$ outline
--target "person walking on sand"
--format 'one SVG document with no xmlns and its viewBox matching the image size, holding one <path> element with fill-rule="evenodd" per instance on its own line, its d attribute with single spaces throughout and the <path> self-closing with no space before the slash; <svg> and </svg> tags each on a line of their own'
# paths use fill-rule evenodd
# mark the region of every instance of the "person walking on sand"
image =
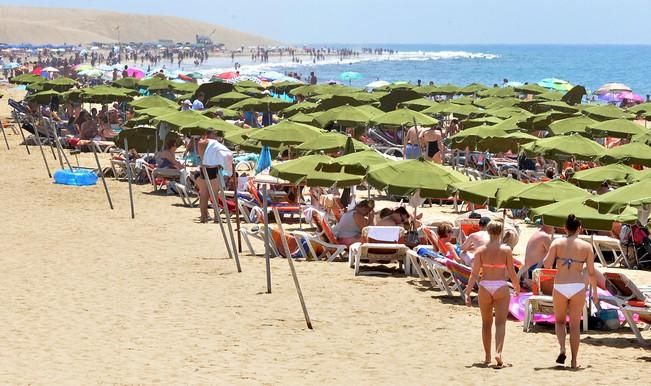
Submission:
<svg viewBox="0 0 651 386">
<path fill-rule="evenodd" d="M 586 284 L 585 271 L 586 269 L 595 305 L 599 302 L 597 291 L 593 249 L 591 244 L 578 238 L 582 230 L 582 223 L 573 213 L 567 216 L 565 228 L 568 235 L 564 238 L 553 240 L 543 263 L 545 268 L 556 267 L 557 271 L 554 282 L 553 299 L 555 319 L 555 330 L 560 348 L 560 352 L 556 360 L 557 364 L 564 364 L 566 359 L 566 319 L 569 313 L 570 346 L 571 350 L 571 368 L 578 369 L 577 358 L 580 341 L 580 323 L 586 299 Z"/>
<path fill-rule="evenodd" d="M 201 164 L 206 170 L 208 176 L 209 182 L 206 181 L 202 170 L 196 177 L 197 185 L 199 189 L 200 203 L 200 221 L 204 223 L 210 220 L 208 213 L 208 203 L 210 199 L 210 192 L 207 183 L 210 183 L 216 198 L 219 191 L 218 177 L 218 173 L 222 172 L 224 176 L 229 177 L 232 175 L 232 168 L 233 156 L 231 151 L 221 143 L 214 130 L 207 130 L 204 138 L 200 139 L 197 145 L 198 153 L 200 156 Z"/>
<path fill-rule="evenodd" d="M 478 279 L 481 271 L 481 279 L 479 283 L 479 304 L 482 322 L 482 339 L 485 355 L 484 363 L 487 365 L 491 363 L 491 336 L 493 321 L 495 322 L 495 341 L 496 351 L 495 360 L 498 367 L 503 366 L 503 359 L 502 355 L 505 337 L 505 328 L 510 300 L 510 292 L 508 283 L 505 279 L 508 275 L 517 296 L 520 290 L 514 267 L 511 248 L 501 243 L 501 238 L 503 226 L 501 222 L 491 221 L 487 227 L 490 240 L 487 244 L 478 248 L 474 257 L 471 275 L 467 286 L 464 292 L 465 301 L 467 306 L 471 306 L 470 294 Z"/>
<path fill-rule="evenodd" d="M 440 164 L 442 163 L 442 154 L 444 149 L 443 144 L 441 131 L 437 128 L 433 126 L 421 132 L 419 136 L 421 148 L 425 155 L 425 159 Z"/>
<path fill-rule="evenodd" d="M 403 153 L 406 159 L 418 159 L 421 155 L 421 151 L 419 142 L 419 138 L 421 130 L 420 126 L 412 126 L 407 132 L 404 139 L 403 148 Z"/>
</svg>

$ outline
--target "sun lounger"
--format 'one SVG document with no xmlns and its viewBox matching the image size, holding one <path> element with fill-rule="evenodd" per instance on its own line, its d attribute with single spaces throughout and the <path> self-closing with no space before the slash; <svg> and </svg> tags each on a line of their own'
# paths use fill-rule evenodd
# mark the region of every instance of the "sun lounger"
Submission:
<svg viewBox="0 0 651 386">
<path fill-rule="evenodd" d="M 362 261 L 373 263 L 398 262 L 399 264 L 407 259 L 406 254 L 408 247 L 400 242 L 404 234 L 404 228 L 396 226 L 369 226 L 362 230 L 361 242 L 353 243 L 349 248 L 349 263 L 354 269 L 355 277 L 359 274 L 360 268 Z"/>
<path fill-rule="evenodd" d="M 330 226 L 323 216 L 317 210 L 311 210 L 311 221 L 314 225 L 317 231 L 314 235 L 307 232 L 296 231 L 292 233 L 306 258 L 311 257 L 316 260 L 327 259 L 328 262 L 332 262 L 338 258 L 343 257 L 347 249 L 347 246 L 339 243 Z M 321 253 L 316 252 L 315 245 L 321 249 Z M 303 243 L 308 251 L 303 251 Z"/>
<path fill-rule="evenodd" d="M 624 264 L 628 269 L 630 267 L 626 255 L 622 247 L 620 240 L 612 237 L 600 235 L 579 235 L 579 238 L 592 244 L 594 250 L 597 255 L 602 266 L 607 267 L 613 267 Z M 614 260 L 611 264 L 608 264 L 604 256 L 604 252 L 610 252 L 613 254 Z"/>
<path fill-rule="evenodd" d="M 525 317 L 523 323 L 523 332 L 529 332 L 531 324 L 535 325 L 534 316 L 538 314 L 550 315 L 554 315 L 553 298 L 551 294 L 553 290 L 553 284 L 557 270 L 555 269 L 548 269 L 540 268 L 533 271 L 533 295 L 526 300 L 525 307 Z M 588 310 L 585 306 L 583 309 L 582 323 L 583 331 L 588 330 Z"/>
<path fill-rule="evenodd" d="M 407 251 L 407 256 L 409 260 L 411 272 L 415 271 L 422 280 L 428 279 L 433 288 L 446 292 L 448 296 L 453 296 L 452 291 L 457 289 L 451 273 L 447 268 L 445 264 L 446 258 L 434 251 L 431 245 L 420 245 L 411 250 Z"/>
<path fill-rule="evenodd" d="M 634 315 L 637 314 L 646 321 L 648 326 L 651 326 L 651 287 L 639 287 L 623 274 L 608 272 L 604 274 L 606 281 L 606 285 L 607 289 L 613 296 L 599 296 L 599 300 L 617 307 L 624 316 L 625 320 L 634 334 L 639 343 L 646 344 L 634 319 Z"/>
</svg>

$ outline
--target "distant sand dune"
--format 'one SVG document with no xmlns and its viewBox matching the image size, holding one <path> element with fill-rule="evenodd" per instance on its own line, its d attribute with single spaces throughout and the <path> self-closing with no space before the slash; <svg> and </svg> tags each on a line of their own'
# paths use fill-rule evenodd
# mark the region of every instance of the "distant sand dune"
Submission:
<svg viewBox="0 0 651 386">
<path fill-rule="evenodd" d="M 214 31 L 212 38 L 215 43 L 222 43 L 229 47 L 235 47 L 253 45 L 276 45 L 281 43 L 274 40 L 226 28 L 218 25 L 175 17 L 120 13 L 103 11 L 76 9 L 17 7 L 0 6 L 0 42 L 5 43 L 60 44 L 64 43 L 75 44 L 97 42 L 116 42 L 118 38 L 117 26 L 119 26 L 119 38 L 121 42 L 155 42 L 161 39 L 168 39 L 177 42 L 195 42 L 195 35 L 210 35 Z"/>
</svg>

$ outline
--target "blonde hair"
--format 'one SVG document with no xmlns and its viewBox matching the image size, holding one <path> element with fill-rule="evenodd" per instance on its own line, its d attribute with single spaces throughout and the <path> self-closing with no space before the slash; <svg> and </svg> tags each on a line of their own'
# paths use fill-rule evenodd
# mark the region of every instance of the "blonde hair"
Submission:
<svg viewBox="0 0 651 386">
<path fill-rule="evenodd" d="M 501 221 L 491 220 L 487 226 L 487 231 L 491 238 L 500 238 L 502 234 L 503 225 Z"/>
</svg>

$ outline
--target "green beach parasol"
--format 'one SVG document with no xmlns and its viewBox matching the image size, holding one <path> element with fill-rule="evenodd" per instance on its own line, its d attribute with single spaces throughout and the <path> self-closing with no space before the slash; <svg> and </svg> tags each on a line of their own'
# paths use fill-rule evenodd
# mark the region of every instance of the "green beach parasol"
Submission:
<svg viewBox="0 0 651 386">
<path fill-rule="evenodd" d="M 595 137 L 612 137 L 625 138 L 640 134 L 644 134 L 647 130 L 642 126 L 626 119 L 614 119 L 596 123 L 588 126 L 587 131 L 589 134 Z"/>
<path fill-rule="evenodd" d="M 560 180 L 554 180 L 552 181 L 532 184 L 528 184 L 519 191 L 497 191 L 497 203 L 500 208 L 533 208 L 572 198 L 581 197 L 587 198 L 591 195 L 588 192 L 567 182 Z"/>
<path fill-rule="evenodd" d="M 315 122 L 322 127 L 325 127 L 332 123 L 341 125 L 342 126 L 354 126 L 365 125 L 371 120 L 371 116 L 366 112 L 360 108 L 347 105 L 337 107 L 322 113 L 315 117 Z"/>
<path fill-rule="evenodd" d="M 636 207 L 644 205 L 651 204 L 651 179 L 644 179 L 636 183 L 622 187 L 602 195 L 593 197 L 586 201 L 586 204 L 596 208 L 602 213 L 611 212 L 620 212 L 628 206 Z"/>
<path fill-rule="evenodd" d="M 77 83 L 76 81 L 70 78 L 64 77 L 59 77 L 53 80 L 43 82 L 42 84 L 45 90 L 53 90 L 61 92 L 66 91 L 74 87 Z"/>
<path fill-rule="evenodd" d="M 270 170 L 270 175 L 286 180 L 294 184 L 298 184 L 305 180 L 308 174 L 316 171 L 317 164 L 328 163 L 333 160 L 331 157 L 321 154 L 316 154 L 298 158 L 293 160 L 287 161 L 277 165 L 272 166 Z"/>
<path fill-rule="evenodd" d="M 430 99 L 422 98 L 418 98 L 411 100 L 399 103 L 397 107 L 406 107 L 412 110 L 421 112 L 426 109 L 437 105 L 439 103 Z"/>
<path fill-rule="evenodd" d="M 651 167 L 651 147 L 644 143 L 636 142 L 631 143 L 608 149 L 606 154 L 599 160 L 605 163 L 615 163 L 620 162 L 628 164 L 642 165 L 647 167 Z"/>
<path fill-rule="evenodd" d="M 133 101 L 129 104 L 136 110 L 141 109 L 147 109 L 157 107 L 161 107 L 173 109 L 178 109 L 178 105 L 173 101 L 158 95 L 151 95 Z"/>
<path fill-rule="evenodd" d="M 552 135 L 557 136 L 569 134 L 573 133 L 577 133 L 581 134 L 586 133 L 587 127 L 594 124 L 598 123 L 598 122 L 590 118 L 583 116 L 573 117 L 560 120 L 556 121 L 548 125 L 548 130 Z"/>
<path fill-rule="evenodd" d="M 481 125 L 466 129 L 448 138 L 448 142 L 452 148 L 460 149 L 464 149 L 467 147 L 471 149 L 475 149 L 479 141 L 492 137 L 500 137 L 508 134 L 505 130 L 486 125 Z"/>
<path fill-rule="evenodd" d="M 576 182 L 579 187 L 592 189 L 596 189 L 604 182 L 609 182 L 618 185 L 625 185 L 631 176 L 632 177 L 637 171 L 629 166 L 618 164 L 609 165 L 593 168 L 580 171 L 574 174 L 570 181 Z"/>
<path fill-rule="evenodd" d="M 327 133 L 323 133 L 308 140 L 296 147 L 295 150 L 300 151 L 322 151 L 329 153 L 343 150 L 347 143 L 349 136 L 335 132 L 329 132 Z M 354 148 L 354 152 L 369 149 L 368 146 L 361 142 L 353 139 L 352 141 Z"/>
<path fill-rule="evenodd" d="M 613 221 L 625 223 L 634 223 L 637 218 L 636 211 L 630 208 L 620 215 L 610 214 L 603 214 L 593 207 L 584 204 L 586 197 L 579 197 L 565 200 L 531 209 L 531 217 L 534 219 L 540 218 L 543 224 L 561 228 L 565 226 L 568 214 L 574 214 L 582 223 L 585 229 L 592 230 L 611 231 Z"/>
<path fill-rule="evenodd" d="M 262 144 L 269 145 L 276 145 L 280 144 L 291 145 L 296 145 L 308 142 L 322 135 L 320 130 L 312 126 L 285 120 L 279 123 L 260 129 L 251 130 L 249 137 L 252 140 L 260 141 Z"/>
<path fill-rule="evenodd" d="M 587 107 L 583 109 L 583 113 L 587 116 L 598 121 L 602 121 L 614 119 L 633 119 L 635 116 L 632 114 L 626 112 L 619 108 L 609 104 L 610 105 L 600 105 Z"/>
<path fill-rule="evenodd" d="M 520 132 L 514 132 L 498 136 L 490 136 L 480 140 L 477 144 L 477 150 L 486 151 L 495 153 L 511 151 L 513 153 L 517 153 L 523 144 L 532 142 L 538 140 L 538 138 L 529 134 Z M 491 129 L 500 129 L 492 125 Z"/>
<path fill-rule="evenodd" d="M 368 183 L 374 187 L 381 190 L 387 190 L 389 194 L 400 195 L 409 195 L 420 189 L 420 196 L 425 198 L 430 197 L 447 197 L 449 188 L 453 184 L 461 182 L 468 181 L 467 177 L 457 172 L 450 168 L 420 158 L 417 160 L 402 160 L 383 165 L 372 167 L 367 176 Z"/>
<path fill-rule="evenodd" d="M 414 125 L 414 123 L 419 126 L 430 127 L 438 124 L 438 120 L 437 120 L 422 113 L 405 108 L 401 108 L 372 118 L 370 122 L 373 125 L 377 125 L 386 128 L 397 128 Z"/>
<path fill-rule="evenodd" d="M 310 113 L 315 111 L 317 107 L 317 103 L 311 102 L 300 102 L 302 103 L 297 103 L 290 106 L 280 111 L 284 117 L 290 117 L 298 113 Z"/>
<path fill-rule="evenodd" d="M 60 93 L 54 90 L 45 90 L 47 91 L 42 91 L 27 96 L 26 99 L 28 100 L 42 105 L 51 103 L 50 102 L 52 97 L 57 96 L 55 97 L 60 97 L 61 95 Z"/>
<path fill-rule="evenodd" d="M 136 78 L 132 77 L 124 77 L 126 78 L 121 78 L 113 82 L 112 83 L 113 86 L 131 89 L 137 89 L 138 87 L 138 81 Z"/>
<path fill-rule="evenodd" d="M 453 185 L 453 191 L 459 192 L 459 199 L 479 205 L 488 205 L 492 207 L 497 207 L 497 201 L 496 197 L 499 190 L 503 191 L 507 194 L 512 194 L 521 190 L 527 185 L 517 180 L 512 178 L 497 178 L 493 179 L 472 181 L 459 183 Z"/>
<path fill-rule="evenodd" d="M 240 101 L 250 98 L 248 95 L 234 91 L 220 94 L 213 97 L 208 101 L 219 106 L 229 106 L 234 104 Z"/>
<path fill-rule="evenodd" d="M 606 154 L 606 149 L 594 141 L 586 138 L 577 134 L 565 136 L 556 136 L 537 140 L 533 142 L 521 145 L 528 155 L 542 155 L 548 158 L 557 159 L 566 159 L 573 157 L 578 160 L 594 160 L 599 158 Z"/>
<path fill-rule="evenodd" d="M 105 86 L 97 86 L 84 89 L 82 90 L 81 99 L 85 102 L 106 104 L 118 101 L 130 101 L 134 98 L 129 94 L 134 91 L 128 89 Z"/>
</svg>

